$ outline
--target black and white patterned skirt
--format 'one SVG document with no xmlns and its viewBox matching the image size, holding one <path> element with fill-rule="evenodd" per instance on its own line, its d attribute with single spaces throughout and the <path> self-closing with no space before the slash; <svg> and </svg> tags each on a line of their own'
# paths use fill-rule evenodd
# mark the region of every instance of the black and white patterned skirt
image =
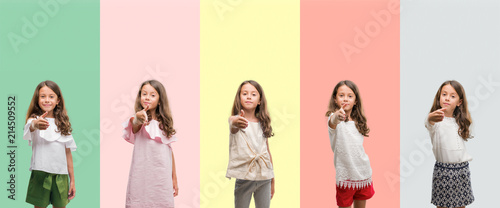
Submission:
<svg viewBox="0 0 500 208">
<path fill-rule="evenodd" d="M 444 207 L 460 207 L 465 206 L 471 204 L 474 200 L 470 177 L 469 163 L 465 162 L 453 164 L 449 163 L 436 162 L 434 168 L 433 178 L 432 185 L 432 196 L 431 203 L 437 206 Z"/>
</svg>

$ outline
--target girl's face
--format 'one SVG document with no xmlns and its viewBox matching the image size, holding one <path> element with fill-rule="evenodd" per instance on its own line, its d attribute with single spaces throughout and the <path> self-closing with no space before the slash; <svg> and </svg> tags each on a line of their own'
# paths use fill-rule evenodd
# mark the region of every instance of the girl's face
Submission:
<svg viewBox="0 0 500 208">
<path fill-rule="evenodd" d="M 155 110 L 159 103 L 159 95 L 155 88 L 150 85 L 151 84 L 147 84 L 143 86 L 141 90 L 141 106 L 144 108 L 149 105 L 149 110 Z"/>
<path fill-rule="evenodd" d="M 39 99 L 38 104 L 43 111 L 46 112 L 50 112 L 47 114 L 51 115 L 53 110 L 59 102 L 60 101 L 58 97 L 53 90 L 46 86 L 43 86 L 39 91 Z"/>
<path fill-rule="evenodd" d="M 248 83 L 242 86 L 240 93 L 240 102 L 244 110 L 251 110 L 255 109 L 259 104 L 260 106 L 260 94 L 257 90 L 252 84 Z"/>
<path fill-rule="evenodd" d="M 344 85 L 343 85 L 338 88 L 335 100 L 335 103 L 340 107 L 341 107 L 346 104 L 347 104 L 343 109 L 347 111 L 350 111 L 356 103 L 356 96 L 354 92 L 348 86 Z"/>
<path fill-rule="evenodd" d="M 462 103 L 462 101 L 459 97 L 455 89 L 449 84 L 446 85 L 441 88 L 440 101 L 440 107 L 442 108 L 446 108 L 446 112 L 453 112 L 458 105 L 459 107 Z"/>
</svg>

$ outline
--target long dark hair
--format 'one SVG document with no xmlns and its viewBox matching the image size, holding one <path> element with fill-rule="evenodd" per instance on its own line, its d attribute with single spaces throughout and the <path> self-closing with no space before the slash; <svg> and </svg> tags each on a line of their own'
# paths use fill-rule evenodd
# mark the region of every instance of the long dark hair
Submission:
<svg viewBox="0 0 500 208">
<path fill-rule="evenodd" d="M 341 81 L 335 86 L 329 102 L 328 110 L 324 116 L 328 116 L 336 111 L 341 108 L 335 101 L 337 94 L 339 88 L 344 85 L 350 88 L 354 92 L 356 99 L 355 104 L 352 108 L 350 116 L 352 120 L 356 122 L 356 127 L 359 132 L 363 135 L 367 137 L 370 130 L 367 125 L 367 121 L 362 104 L 362 100 L 360 96 L 359 90 L 355 83 L 349 80 Z"/>
<path fill-rule="evenodd" d="M 159 127 L 163 132 L 164 135 L 169 138 L 176 133 L 175 129 L 173 127 L 173 120 L 169 105 L 166 91 L 163 85 L 159 81 L 155 80 L 148 80 L 143 82 L 140 87 L 136 97 L 135 106 L 135 110 L 136 112 L 140 111 L 144 109 L 141 104 L 141 91 L 143 87 L 148 84 L 152 86 L 159 94 L 159 102 L 158 106 L 155 110 L 155 114 L 157 119 L 159 123 Z M 151 121 L 152 117 L 149 112 L 147 112 L 148 116 L 148 120 Z"/>
<path fill-rule="evenodd" d="M 435 96 L 430 112 L 433 112 L 437 110 L 442 108 L 440 105 L 440 97 L 442 93 L 442 89 L 445 85 L 449 85 L 453 87 L 457 93 L 457 94 L 462 101 L 461 105 L 456 107 L 453 112 L 453 116 L 456 120 L 459 126 L 458 135 L 467 141 L 470 136 L 470 132 L 469 127 L 472 123 L 471 115 L 468 110 L 468 105 L 466 96 L 465 91 L 462 85 L 458 81 L 452 80 L 448 80 L 443 83 L 439 88 Z"/>
<path fill-rule="evenodd" d="M 257 105 L 255 112 L 255 116 L 259 119 L 260 124 L 263 131 L 264 136 L 267 138 L 274 136 L 274 134 L 271 125 L 271 121 L 267 107 L 267 102 L 263 89 L 260 84 L 253 80 L 247 80 L 243 82 L 242 82 L 239 87 L 236 94 L 233 104 L 232 110 L 231 111 L 232 115 L 238 115 L 242 109 L 240 94 L 241 92 L 241 88 L 246 84 L 250 84 L 252 85 L 256 88 L 260 95 L 260 105 Z"/>
<path fill-rule="evenodd" d="M 68 136 L 66 135 L 71 135 L 72 131 L 71 123 L 70 123 L 65 106 L 65 102 L 60 89 L 58 85 L 54 82 L 49 80 L 47 80 L 38 84 L 33 95 L 31 102 L 26 115 L 26 124 L 29 118 L 35 118 L 45 113 L 41 108 L 38 103 L 39 103 L 39 92 L 42 87 L 46 86 L 52 90 L 56 95 L 59 100 L 59 102 L 53 110 L 54 117 L 55 119 L 55 123 L 57 127 L 57 132 L 59 132 L 63 135 Z"/>
</svg>

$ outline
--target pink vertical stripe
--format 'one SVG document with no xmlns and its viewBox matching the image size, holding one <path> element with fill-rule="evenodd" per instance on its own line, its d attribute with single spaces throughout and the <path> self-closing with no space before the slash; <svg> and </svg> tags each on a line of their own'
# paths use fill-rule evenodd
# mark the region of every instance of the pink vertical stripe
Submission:
<svg viewBox="0 0 500 208">
<path fill-rule="evenodd" d="M 130 116 L 134 114 L 133 109 L 136 94 L 141 83 L 146 80 L 153 79 L 161 81 L 166 88 L 174 119 L 174 127 L 177 131 L 178 142 L 171 144 L 174 152 L 180 191 L 179 196 L 175 198 L 176 207 L 184 208 L 193 207 L 199 207 L 199 111 L 199 65 L 200 61 L 199 40 L 200 29 L 199 16 L 199 1 L 191 0 L 177 1 L 173 0 L 165 1 L 152 0 L 140 1 L 128 1 L 108 0 L 101 2 L 101 181 L 101 207 L 124 207 L 128 177 L 133 147 L 121 137 L 122 133 L 121 124 Z"/>
</svg>

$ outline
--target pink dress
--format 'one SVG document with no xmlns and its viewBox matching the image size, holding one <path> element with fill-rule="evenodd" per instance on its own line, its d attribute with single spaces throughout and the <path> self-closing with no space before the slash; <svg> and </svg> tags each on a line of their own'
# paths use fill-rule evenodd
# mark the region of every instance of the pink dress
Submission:
<svg viewBox="0 0 500 208">
<path fill-rule="evenodd" d="M 178 139 L 174 136 L 167 138 L 159 128 L 159 122 L 153 119 L 148 125 L 144 125 L 135 135 L 132 130 L 132 123 L 129 121 L 123 123 L 124 131 L 123 138 L 134 145 L 134 149 L 127 188 L 126 203 L 126 208 L 174 208 L 174 203 L 172 173 L 172 150 L 170 144 Z"/>
</svg>

